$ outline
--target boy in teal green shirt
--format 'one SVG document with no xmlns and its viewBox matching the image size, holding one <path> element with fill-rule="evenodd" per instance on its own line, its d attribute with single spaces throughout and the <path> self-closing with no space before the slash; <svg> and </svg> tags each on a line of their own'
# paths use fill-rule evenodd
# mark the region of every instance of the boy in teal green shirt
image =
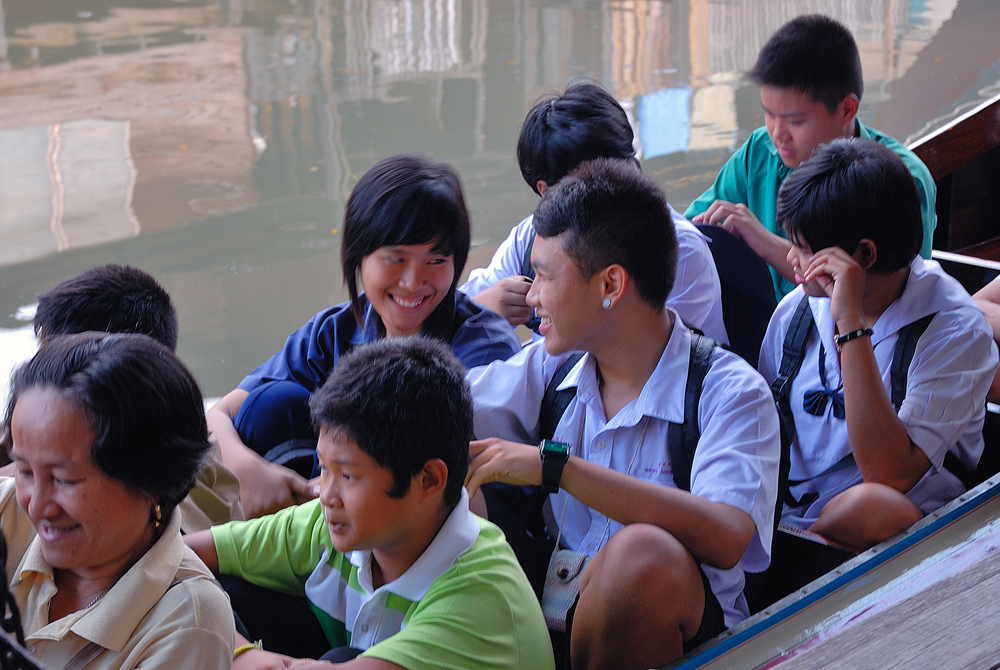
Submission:
<svg viewBox="0 0 1000 670">
<path fill-rule="evenodd" d="M 360 652 L 359 658 L 344 665 L 369 668 L 514 667 L 548 670 L 554 667 L 552 648 L 538 601 L 498 527 L 470 513 L 464 483 L 469 461 L 468 448 L 472 433 L 472 406 L 463 368 L 443 344 L 422 337 L 384 339 L 356 349 L 341 360 L 334 373 L 309 402 L 314 424 L 319 428 L 318 456 L 321 468 L 319 499 L 256 520 L 229 524 L 187 537 L 188 542 L 216 574 L 235 575 L 259 586 L 307 598 L 333 650 L 310 667 L 331 667 L 324 659 L 342 660 Z M 265 668 L 288 658 L 254 648 L 241 652 L 239 646 L 233 668 Z"/>
<path fill-rule="evenodd" d="M 765 127 L 755 130 L 745 144 L 725 164 L 712 186 L 689 206 L 684 215 L 694 222 L 719 225 L 743 240 L 770 265 L 776 294 L 779 300 L 795 286 L 795 276 L 787 256 L 792 246 L 774 222 L 778 190 L 791 171 L 811 155 L 816 146 L 841 136 L 854 136 L 877 141 L 899 155 L 915 179 L 920 199 L 923 228 L 922 257 L 930 258 L 936 219 L 935 205 L 936 187 L 929 171 L 920 159 L 892 137 L 863 125 L 856 117 L 864 87 L 859 53 L 852 34 L 838 21 L 819 15 L 797 17 L 779 29 L 762 49 L 749 76 L 761 86 L 761 101 L 765 116 Z"/>
</svg>

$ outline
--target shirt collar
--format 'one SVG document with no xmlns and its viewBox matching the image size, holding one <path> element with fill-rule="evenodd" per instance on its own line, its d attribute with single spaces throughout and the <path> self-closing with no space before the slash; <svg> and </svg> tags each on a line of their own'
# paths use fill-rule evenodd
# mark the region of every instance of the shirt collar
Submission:
<svg viewBox="0 0 1000 670">
<path fill-rule="evenodd" d="M 460 500 L 427 548 L 401 576 L 380 588 L 413 602 L 419 601 L 434 582 L 455 564 L 456 559 L 473 546 L 480 533 L 480 524 L 476 516 L 470 512 L 467 492 L 463 486 Z M 371 566 L 371 550 L 352 551 L 348 557 L 351 563 L 359 568 L 359 582 L 367 593 L 372 593 Z"/>
<path fill-rule="evenodd" d="M 640 395 L 620 411 L 608 423 L 608 428 L 635 425 L 645 416 L 675 423 L 684 423 L 684 395 L 690 360 L 691 332 L 673 309 L 668 307 L 673 323 L 672 332 L 665 348 L 654 370 L 644 385 Z M 556 390 L 577 387 L 577 401 L 587 405 L 593 404 L 600 395 L 596 375 L 596 362 L 590 354 L 584 354 L 582 358 L 559 385 Z"/>
<path fill-rule="evenodd" d="M 124 648 L 139 623 L 167 591 L 174 579 L 184 555 L 185 546 L 180 536 L 181 514 L 175 510 L 162 536 L 115 584 L 107 594 L 80 616 L 68 615 L 73 622 L 68 629 L 77 635 L 112 651 L 119 652 Z M 42 556 L 40 541 L 37 537 L 31 543 L 18 571 L 19 580 L 32 583 L 29 573 L 36 573 L 43 576 L 42 583 L 55 581 L 53 569 Z M 57 639 L 66 636 L 64 631 L 60 634 L 33 636 Z"/>
</svg>

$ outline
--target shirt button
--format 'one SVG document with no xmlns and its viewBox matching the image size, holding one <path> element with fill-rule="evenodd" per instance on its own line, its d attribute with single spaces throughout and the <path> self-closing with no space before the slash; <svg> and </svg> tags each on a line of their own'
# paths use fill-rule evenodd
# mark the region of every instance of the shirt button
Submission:
<svg viewBox="0 0 1000 670">
<path fill-rule="evenodd" d="M 33 644 L 27 644 L 25 648 L 28 652 L 33 654 L 35 651 L 35 645 Z"/>
<path fill-rule="evenodd" d="M 604 449 L 606 445 L 605 441 L 601 440 L 603 441 L 598 441 L 596 447 L 597 445 L 598 450 L 602 450 Z"/>
<path fill-rule="evenodd" d="M 360 631 L 362 635 L 367 634 L 368 630 L 368 626 L 366 625 L 362 625 L 360 629 Z"/>
</svg>

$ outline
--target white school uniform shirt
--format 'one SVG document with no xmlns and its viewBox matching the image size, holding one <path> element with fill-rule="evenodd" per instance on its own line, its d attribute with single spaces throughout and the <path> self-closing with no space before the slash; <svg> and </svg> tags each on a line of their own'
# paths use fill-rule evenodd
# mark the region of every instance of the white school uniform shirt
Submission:
<svg viewBox="0 0 1000 670">
<path fill-rule="evenodd" d="M 665 304 L 675 309 L 688 323 L 700 329 L 707 336 L 723 344 L 730 344 L 723 319 L 720 279 L 709 246 L 711 240 L 668 204 L 678 242 L 678 260 L 675 284 Z M 495 253 L 488 267 L 471 270 L 467 281 L 458 289 L 473 297 L 507 277 L 521 275 L 524 255 L 534 234 L 533 215 L 527 217 L 514 227 Z"/>
<path fill-rule="evenodd" d="M 692 465 L 691 492 L 706 499 L 731 505 L 750 515 L 757 527 L 753 539 L 736 567 L 728 571 L 702 566 L 724 611 L 726 625 L 731 627 L 749 614 L 743 593 L 744 571 L 759 572 L 768 566 L 776 498 L 780 447 L 778 417 L 769 390 L 760 375 L 735 354 L 715 348 L 700 399 L 698 417 L 701 435 Z M 570 444 L 570 453 L 597 464 L 660 485 L 675 487 L 667 444 L 669 422 L 683 423 L 684 397 L 689 362 L 691 333 L 673 313 L 675 326 L 660 361 L 638 396 L 607 422 L 599 392 L 594 359 L 586 353 L 558 387 L 578 389 L 558 424 L 553 439 Z M 540 406 L 546 386 L 569 355 L 551 356 L 544 350 L 544 340 L 529 345 L 509 360 L 470 370 L 467 377 L 472 389 L 475 411 L 475 435 L 480 439 L 493 436 L 528 444 L 537 444 Z M 612 520 L 606 534 L 607 517 L 562 491 L 549 497 L 557 523 L 561 518 L 561 545 L 593 556 L 622 525 Z M 640 435 L 649 423 L 640 446 Z"/>
<path fill-rule="evenodd" d="M 891 399 L 890 369 L 899 329 L 929 314 L 935 314 L 916 347 L 908 373 L 905 398 L 898 413 L 912 442 L 925 453 L 932 467 L 906 495 L 927 514 L 964 492 L 964 485 L 943 466 L 945 455 L 950 449 L 969 470 L 975 468 L 983 451 L 982 429 L 985 415 L 985 398 L 998 365 L 997 348 L 984 315 L 961 285 L 942 271 L 938 263 L 917 257 L 911 264 L 909 277 L 902 294 L 874 323 L 871 343 L 886 392 Z M 836 389 L 842 385 L 829 298 L 808 298 L 816 327 L 808 340 L 801 368 L 791 387 L 789 399 L 797 435 L 791 446 L 790 481 L 807 481 L 790 489 L 796 501 L 810 491 L 821 494 L 815 502 L 795 509 L 785 505 L 781 522 L 805 529 L 817 520 L 824 505 L 838 493 L 864 480 L 855 463 L 827 472 L 851 453 L 846 420 L 834 418 L 832 401 L 821 416 L 810 415 L 802 407 L 805 392 L 821 388 L 818 363 L 821 339 L 824 347 L 827 388 Z M 769 383 L 776 377 L 780 366 L 783 342 L 793 315 L 805 292 L 800 285 L 782 300 L 772 318 L 763 342 L 759 370 Z"/>
</svg>

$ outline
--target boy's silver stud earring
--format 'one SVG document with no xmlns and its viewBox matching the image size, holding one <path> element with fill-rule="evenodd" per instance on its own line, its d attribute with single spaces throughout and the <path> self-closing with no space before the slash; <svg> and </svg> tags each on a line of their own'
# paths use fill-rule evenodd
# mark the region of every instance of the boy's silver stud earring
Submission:
<svg viewBox="0 0 1000 670">
<path fill-rule="evenodd" d="M 611 298 L 605 298 L 602 304 L 603 309 L 608 309 L 610 308 L 612 303 Z"/>
</svg>

